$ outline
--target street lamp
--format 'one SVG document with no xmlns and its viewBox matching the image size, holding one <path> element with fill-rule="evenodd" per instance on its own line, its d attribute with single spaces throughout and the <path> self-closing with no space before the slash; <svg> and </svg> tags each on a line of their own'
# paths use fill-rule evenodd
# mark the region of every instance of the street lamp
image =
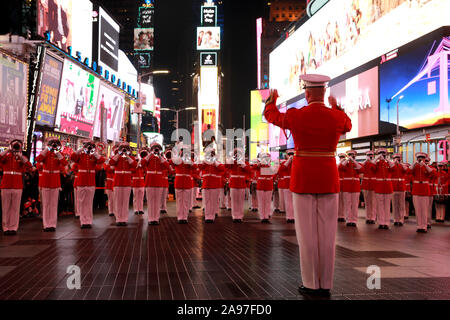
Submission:
<svg viewBox="0 0 450 320">
<path fill-rule="evenodd" d="M 399 152 L 400 140 L 399 136 L 400 138 L 399 121 L 399 101 L 405 97 L 403 95 L 399 96 L 399 97 L 397 101 L 397 105 L 396 109 L 397 113 L 397 124 L 396 128 L 397 140 L 397 152 Z"/>
<path fill-rule="evenodd" d="M 176 113 L 176 136 L 178 140 L 178 135 L 179 119 L 178 121 L 179 117 L 178 116 L 179 112 L 184 111 L 192 110 L 196 110 L 196 108 L 194 107 L 189 107 L 181 109 L 161 108 L 160 111 L 171 111 Z"/>
<path fill-rule="evenodd" d="M 146 76 L 160 74 L 168 74 L 171 72 L 168 70 L 156 70 L 152 71 L 141 74 L 138 75 L 139 93 L 139 99 L 138 97 L 140 107 L 142 107 L 142 103 L 141 96 L 142 98 L 141 90 L 141 86 L 142 78 Z M 142 113 L 138 114 L 138 141 L 137 145 L 139 150 L 141 146 L 141 129 L 142 117 Z"/>
</svg>

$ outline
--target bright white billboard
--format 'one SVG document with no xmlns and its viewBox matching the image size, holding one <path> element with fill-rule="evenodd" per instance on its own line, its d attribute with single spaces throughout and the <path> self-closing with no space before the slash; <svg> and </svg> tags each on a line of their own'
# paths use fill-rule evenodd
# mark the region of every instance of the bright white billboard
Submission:
<svg viewBox="0 0 450 320">
<path fill-rule="evenodd" d="M 200 92 L 199 96 L 200 108 L 217 108 L 219 100 L 218 75 L 218 67 L 200 67 Z"/>
<path fill-rule="evenodd" d="M 220 50 L 220 31 L 221 33 L 220 27 L 197 27 L 197 50 Z"/>
<path fill-rule="evenodd" d="M 449 24 L 450 1 L 443 0 L 413 1 L 400 0 L 396 1 L 380 0 L 376 6 L 372 1 L 340 0 L 342 1 L 331 1 L 323 7 L 320 11 L 307 21 L 270 54 L 270 87 L 278 89 L 280 96 L 280 103 L 295 97 L 303 92 L 299 83 L 299 75 L 306 73 L 316 73 L 325 74 L 333 78 L 337 77 L 362 65 L 386 53 L 441 27 Z"/>
<path fill-rule="evenodd" d="M 107 119 L 102 119 L 104 124 L 106 127 L 106 136 L 108 140 L 115 141 L 120 141 L 120 133 L 122 125 L 125 101 L 124 100 L 124 95 L 117 91 L 112 89 L 108 86 L 100 85 L 100 90 L 99 88 L 96 116 L 94 123 L 94 137 L 100 137 L 101 127 L 101 118 L 100 114 L 102 109 L 103 109 Z"/>
</svg>

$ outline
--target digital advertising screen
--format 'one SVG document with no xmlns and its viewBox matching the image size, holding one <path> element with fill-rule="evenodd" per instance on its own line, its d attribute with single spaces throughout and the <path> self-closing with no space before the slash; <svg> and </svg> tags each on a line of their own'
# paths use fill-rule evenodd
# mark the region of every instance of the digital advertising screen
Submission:
<svg viewBox="0 0 450 320">
<path fill-rule="evenodd" d="M 383 63 L 379 66 L 380 72 L 380 118 L 381 124 L 397 125 L 397 105 L 399 110 L 399 125 L 404 128 L 411 129 L 441 124 L 450 122 L 449 90 L 450 68 L 449 52 L 450 44 L 450 37 L 446 36 L 424 41 L 404 49 L 400 48 L 395 58 Z"/>
<path fill-rule="evenodd" d="M 0 146 L 7 146 L 11 140 L 16 139 L 24 140 L 26 129 L 26 121 L 28 97 L 28 65 L 4 54 L 0 54 Z"/>
<path fill-rule="evenodd" d="M 268 97 L 270 92 L 269 90 L 253 90 L 250 95 L 251 103 L 251 118 L 250 122 L 251 127 L 250 142 L 250 159 L 255 159 L 260 151 L 260 146 L 262 145 L 266 146 L 266 150 L 268 150 L 269 144 L 269 126 L 265 120 L 263 120 L 263 113 L 265 106 L 265 101 Z"/>
<path fill-rule="evenodd" d="M 106 136 L 108 140 L 115 141 L 119 141 L 121 129 L 123 122 L 124 107 L 125 103 L 124 96 L 123 94 L 106 86 L 101 84 L 98 94 L 96 113 L 93 132 L 94 137 L 100 137 L 101 129 L 101 120 L 106 127 Z M 101 110 L 105 110 L 106 119 L 101 119 Z"/>
<path fill-rule="evenodd" d="M 378 129 L 379 125 L 378 121 L 379 117 L 378 110 L 379 103 L 378 90 L 378 67 L 375 67 L 345 80 L 330 87 L 329 93 L 336 98 L 338 104 L 344 109 L 346 113 L 352 121 L 352 129 L 343 138 L 348 139 L 357 138 L 379 134 Z"/>
<path fill-rule="evenodd" d="M 83 57 L 91 58 L 92 54 L 92 34 L 93 30 L 92 23 L 92 16 L 93 6 L 91 1 L 87 0 L 37 0 L 37 33 L 43 38 L 46 31 L 50 31 L 50 42 L 54 44 L 66 52 L 71 45 L 74 56 L 77 51 L 81 52 Z M 83 23 L 77 23 L 77 21 L 83 21 Z"/>
<path fill-rule="evenodd" d="M 142 110 L 152 112 L 154 111 L 154 98 L 155 98 L 153 86 L 143 83 L 141 83 L 141 86 L 140 99 L 137 100 L 137 102 L 140 102 L 142 106 Z"/>
<path fill-rule="evenodd" d="M 280 95 L 279 102 L 284 102 L 301 94 L 303 90 L 300 85 L 299 76 L 306 73 L 313 73 L 326 74 L 333 79 L 401 46 L 435 30 L 449 24 L 450 1 L 437 0 L 419 1 L 400 0 L 396 1 L 384 0 L 372 1 L 342 0 L 340 1 L 330 1 L 321 9 L 294 32 L 282 43 L 270 53 L 270 86 L 277 89 Z"/>
<path fill-rule="evenodd" d="M 221 36 L 221 32 L 220 27 L 197 27 L 197 50 L 220 50 Z"/>
<path fill-rule="evenodd" d="M 199 99 L 199 104 L 200 108 L 214 108 L 218 107 L 219 101 L 218 71 L 218 67 L 212 66 L 208 67 L 200 67 L 200 92 L 198 97 Z"/>
<path fill-rule="evenodd" d="M 99 10 L 99 49 L 99 65 L 105 69 L 112 70 L 116 72 L 118 71 L 119 57 L 119 44 L 120 28 L 119 24 L 100 7 Z"/>
<path fill-rule="evenodd" d="M 96 112 L 97 100 L 100 80 L 91 73 L 86 71 L 69 60 L 65 60 L 63 70 L 59 95 L 55 126 L 58 131 L 87 138 L 92 138 L 94 121 Z"/>
<path fill-rule="evenodd" d="M 134 50 L 137 51 L 153 51 L 154 49 L 154 28 L 135 28 L 134 31 Z"/>
<path fill-rule="evenodd" d="M 63 68 L 63 62 L 46 53 L 46 55 L 43 62 L 42 71 L 41 87 L 36 109 L 36 124 L 44 126 L 54 127 L 59 92 L 61 76 Z"/>
</svg>

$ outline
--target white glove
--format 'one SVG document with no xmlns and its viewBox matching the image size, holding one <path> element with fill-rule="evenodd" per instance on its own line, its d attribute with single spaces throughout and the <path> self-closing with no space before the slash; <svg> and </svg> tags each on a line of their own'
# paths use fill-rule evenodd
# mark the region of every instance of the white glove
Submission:
<svg viewBox="0 0 450 320">
<path fill-rule="evenodd" d="M 59 153 L 56 153 L 56 157 L 60 160 L 62 160 L 64 158 L 61 153 L 57 152 Z"/>
<path fill-rule="evenodd" d="M 132 164 L 134 161 L 131 157 L 127 156 L 127 160 L 129 164 Z"/>
</svg>

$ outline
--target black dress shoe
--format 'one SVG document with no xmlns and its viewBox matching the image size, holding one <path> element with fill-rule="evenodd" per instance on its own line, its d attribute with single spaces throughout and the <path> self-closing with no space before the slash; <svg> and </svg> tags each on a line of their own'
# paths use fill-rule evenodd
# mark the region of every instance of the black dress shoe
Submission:
<svg viewBox="0 0 450 320">
<path fill-rule="evenodd" d="M 82 224 L 80 228 L 83 229 L 88 229 L 88 225 L 84 224 L 83 226 Z"/>
<path fill-rule="evenodd" d="M 219 216 L 217 212 L 215 215 L 216 218 Z"/>
<path fill-rule="evenodd" d="M 2 233 L 7 236 L 12 235 L 12 232 L 9 230 L 5 231 Z"/>
<path fill-rule="evenodd" d="M 17 231 L 13 230 L 10 230 L 10 235 L 17 235 Z"/>
<path fill-rule="evenodd" d="M 431 229 L 431 225 L 429 223 L 427 226 L 427 229 Z"/>
<path fill-rule="evenodd" d="M 201 207 L 197 205 L 192 208 L 194 209 L 200 209 Z"/>
<path fill-rule="evenodd" d="M 318 289 L 319 291 L 318 290 L 318 295 L 324 297 L 329 297 L 331 296 L 330 289 Z"/>
<path fill-rule="evenodd" d="M 417 229 L 416 232 L 421 233 L 427 233 L 427 230 L 425 229 Z"/>
<path fill-rule="evenodd" d="M 262 218 L 261 223 L 270 224 L 270 223 L 269 219 L 263 219 Z"/>
<path fill-rule="evenodd" d="M 75 219 L 80 219 L 80 216 L 74 216 Z"/>
<path fill-rule="evenodd" d="M 384 226 L 383 225 L 379 225 L 378 229 L 382 229 L 380 230 L 384 229 Z"/>
<path fill-rule="evenodd" d="M 192 213 L 193 212 L 191 208 L 189 211 L 189 213 Z"/>
<path fill-rule="evenodd" d="M 407 216 L 405 216 L 404 219 L 407 220 L 410 218 Z"/>
<path fill-rule="evenodd" d="M 139 212 L 137 211 L 134 212 L 135 215 L 139 215 Z"/>
<path fill-rule="evenodd" d="M 160 214 L 165 214 L 168 212 L 165 210 L 160 210 Z"/>
<path fill-rule="evenodd" d="M 50 232 L 51 230 L 51 228 L 45 228 L 44 227 L 43 232 Z"/>
<path fill-rule="evenodd" d="M 346 226 L 349 227 L 356 227 L 357 226 L 356 223 L 347 223 Z"/>
<path fill-rule="evenodd" d="M 403 223 L 402 222 L 398 222 L 398 226 L 401 226 L 399 227 L 403 226 Z"/>
<path fill-rule="evenodd" d="M 374 220 L 369 220 L 371 221 L 370 224 L 376 224 L 376 221 Z"/>
<path fill-rule="evenodd" d="M 140 216 L 141 215 L 144 215 L 144 212 L 143 211 L 139 211 Z"/>
<path fill-rule="evenodd" d="M 398 226 L 398 222 L 394 222 L 394 226 Z"/>
<path fill-rule="evenodd" d="M 204 221 L 206 222 L 204 223 L 210 223 L 208 224 L 213 223 L 214 223 L 214 220 L 210 219 L 208 219 Z"/>
<path fill-rule="evenodd" d="M 370 224 L 370 220 L 366 220 L 366 224 Z"/>
<path fill-rule="evenodd" d="M 276 213 L 280 213 L 280 210 L 279 209 L 275 209 L 274 212 Z"/>
<path fill-rule="evenodd" d="M 153 221 L 149 222 L 149 225 L 159 225 L 159 222 L 157 221 Z"/>
<path fill-rule="evenodd" d="M 230 211 L 233 209 L 229 208 L 226 210 Z"/>
<path fill-rule="evenodd" d="M 346 219 L 344 218 L 338 218 L 338 222 L 346 222 Z"/>
<path fill-rule="evenodd" d="M 300 294 L 304 295 L 319 296 L 320 294 L 320 289 L 313 289 L 307 288 L 302 285 L 302 286 L 299 287 L 298 290 Z"/>
<path fill-rule="evenodd" d="M 289 219 L 285 221 L 289 224 L 294 224 L 295 222 L 295 220 L 293 219 Z"/>
<path fill-rule="evenodd" d="M 389 226 L 387 225 L 385 225 L 384 224 L 383 229 L 388 230 L 389 230 Z"/>
<path fill-rule="evenodd" d="M 110 213 L 109 216 L 112 217 L 114 216 L 114 213 Z"/>
</svg>

